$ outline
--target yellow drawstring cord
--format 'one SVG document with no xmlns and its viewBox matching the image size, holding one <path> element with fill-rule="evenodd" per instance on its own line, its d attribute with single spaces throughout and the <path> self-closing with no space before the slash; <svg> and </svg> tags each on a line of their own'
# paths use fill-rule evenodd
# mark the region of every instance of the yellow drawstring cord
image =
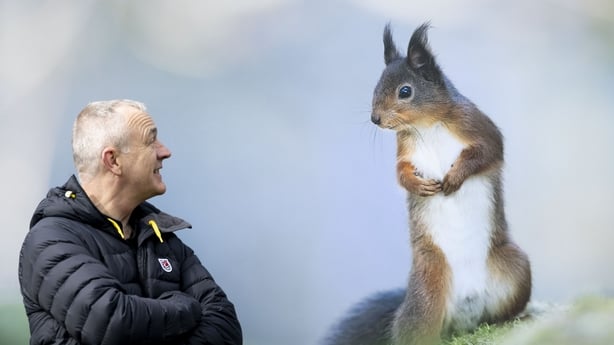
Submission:
<svg viewBox="0 0 614 345">
<path fill-rule="evenodd" d="M 150 220 L 148 223 L 153 229 L 154 232 L 160 241 L 162 243 L 163 243 L 163 239 L 160 231 L 155 221 L 154 220 Z"/>
<path fill-rule="evenodd" d="M 114 226 L 117 231 L 123 240 L 125 237 L 123 231 L 122 232 L 121 228 L 118 223 L 111 218 L 107 218 Z"/>
<path fill-rule="evenodd" d="M 154 220 L 150 220 L 148 223 L 152 228 L 156 236 L 157 236 L 161 243 L 164 243 L 161 232 L 158 227 L 156 222 Z M 125 236 L 118 223 L 111 218 L 107 218 L 113 225 L 123 240 L 124 238 L 125 240 Z"/>
</svg>

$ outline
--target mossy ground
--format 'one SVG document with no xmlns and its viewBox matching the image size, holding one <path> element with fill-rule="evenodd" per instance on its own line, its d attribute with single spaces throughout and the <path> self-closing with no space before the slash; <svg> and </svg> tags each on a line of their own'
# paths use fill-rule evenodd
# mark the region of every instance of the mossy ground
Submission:
<svg viewBox="0 0 614 345">
<path fill-rule="evenodd" d="M 444 341 L 442 345 L 484 345 L 499 344 L 504 338 L 514 327 L 523 322 L 519 320 L 515 320 L 503 324 L 493 325 L 485 324 L 481 325 L 478 329 L 470 333 L 457 335 Z"/>
<path fill-rule="evenodd" d="M 465 334 L 458 335 L 444 341 L 442 345 L 576 345 L 580 344 L 587 345 L 614 345 L 614 299 L 595 296 L 580 298 L 569 306 L 564 306 L 541 304 L 532 304 L 528 309 L 526 315 L 516 320 L 497 325 L 483 325 L 473 332 Z"/>
</svg>

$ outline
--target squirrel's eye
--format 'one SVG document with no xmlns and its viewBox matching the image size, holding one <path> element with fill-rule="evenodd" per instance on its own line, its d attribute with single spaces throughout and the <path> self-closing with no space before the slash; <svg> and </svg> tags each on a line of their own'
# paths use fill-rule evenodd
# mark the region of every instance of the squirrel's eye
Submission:
<svg viewBox="0 0 614 345">
<path fill-rule="evenodd" d="M 401 99 L 409 98 L 412 94 L 412 89 L 410 86 L 406 85 L 399 89 L 399 92 L 398 97 Z"/>
</svg>

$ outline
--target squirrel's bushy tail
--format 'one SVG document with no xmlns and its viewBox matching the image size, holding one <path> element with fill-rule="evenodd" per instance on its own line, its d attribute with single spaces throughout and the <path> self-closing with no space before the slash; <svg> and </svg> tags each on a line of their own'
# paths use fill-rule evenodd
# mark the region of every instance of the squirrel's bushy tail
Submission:
<svg viewBox="0 0 614 345">
<path fill-rule="evenodd" d="M 334 326 L 327 338 L 323 341 L 323 345 L 387 345 L 391 343 L 391 326 L 396 311 L 403 301 L 405 294 L 405 289 L 399 289 L 378 293 L 369 297 L 352 308 L 346 317 Z"/>
</svg>

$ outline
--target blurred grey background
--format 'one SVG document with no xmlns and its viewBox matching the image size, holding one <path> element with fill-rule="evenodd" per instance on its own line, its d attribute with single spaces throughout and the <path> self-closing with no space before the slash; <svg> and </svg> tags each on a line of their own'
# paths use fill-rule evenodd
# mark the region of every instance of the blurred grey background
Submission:
<svg viewBox="0 0 614 345">
<path fill-rule="evenodd" d="M 587 293 L 614 294 L 613 210 L 614 189 L 614 3 L 606 0 L 430 1 L 332 0 L 148 1 L 16 1 L 0 0 L 0 146 L 3 151 L 0 200 L 3 234 L 0 244 L 0 303 L 21 303 L 17 275 L 18 252 L 34 208 L 50 187 L 63 184 L 73 170 L 70 147 L 72 119 L 92 100 L 128 98 L 145 102 L 160 129 L 160 138 L 174 153 L 162 170 L 168 193 L 151 201 L 162 209 L 191 221 L 195 228 L 178 234 L 192 246 L 236 305 L 248 344 L 316 344 L 351 305 L 373 292 L 405 285 L 410 263 L 405 195 L 395 180 L 395 134 L 377 129 L 369 122 L 371 93 L 384 66 L 381 36 L 384 25 L 390 20 L 397 44 L 403 51 L 414 28 L 431 19 L 430 42 L 441 66 L 457 87 L 498 124 L 506 138 L 505 186 L 508 218 L 514 238 L 531 256 L 534 274 L 534 299 L 561 303 Z"/>
</svg>

